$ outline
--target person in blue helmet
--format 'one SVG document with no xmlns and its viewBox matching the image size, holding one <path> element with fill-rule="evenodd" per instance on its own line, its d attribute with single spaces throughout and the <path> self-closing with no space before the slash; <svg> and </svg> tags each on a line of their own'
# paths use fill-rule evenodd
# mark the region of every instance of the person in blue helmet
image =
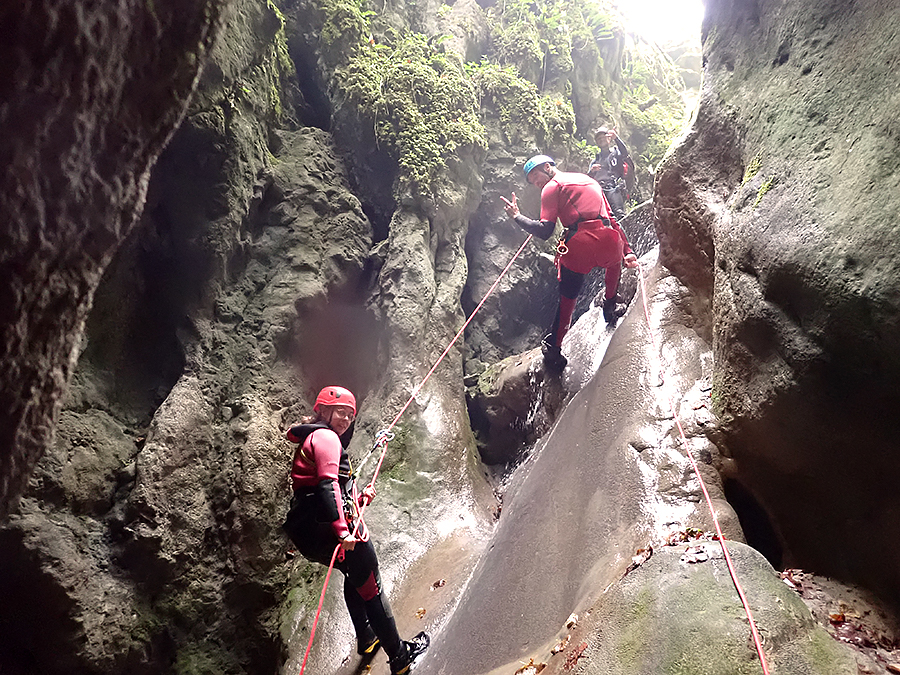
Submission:
<svg viewBox="0 0 900 675">
<path fill-rule="evenodd" d="M 559 171 L 550 156 L 536 155 L 525 162 L 524 171 L 527 182 L 541 190 L 541 220 L 533 220 L 520 213 L 515 192 L 510 201 L 501 196 L 507 214 L 524 230 L 545 240 L 552 236 L 558 218 L 565 229 L 558 248 L 556 261 L 560 295 L 559 306 L 551 333 L 544 341 L 544 363 L 549 370 L 561 373 L 567 362 L 561 351 L 562 340 L 568 329 L 585 276 L 595 267 L 605 268 L 605 296 L 602 314 L 609 325 L 614 326 L 618 317 L 616 302 L 622 264 L 628 267 L 637 267 L 637 260 L 620 225 L 612 215 L 601 187 L 595 180 L 584 174 Z"/>
<path fill-rule="evenodd" d="M 307 559 L 328 566 L 337 545 L 341 550 L 334 565 L 345 576 L 344 597 L 357 638 L 357 650 L 360 655 L 371 655 L 381 645 L 388 657 L 392 675 L 403 675 L 409 672 L 413 662 L 429 645 L 429 636 L 423 631 L 408 641 L 401 640 L 389 604 L 383 592 L 377 557 L 366 525 L 359 517 L 359 508 L 375 498 L 374 486 L 368 485 L 361 494 L 357 493 L 354 477 L 346 448 L 353 434 L 356 406 L 354 394 L 343 387 L 329 386 L 320 391 L 314 405 L 315 416 L 291 427 L 287 434 L 288 440 L 297 444 L 290 471 L 293 494 L 290 510 L 283 527 L 298 550 Z"/>
</svg>

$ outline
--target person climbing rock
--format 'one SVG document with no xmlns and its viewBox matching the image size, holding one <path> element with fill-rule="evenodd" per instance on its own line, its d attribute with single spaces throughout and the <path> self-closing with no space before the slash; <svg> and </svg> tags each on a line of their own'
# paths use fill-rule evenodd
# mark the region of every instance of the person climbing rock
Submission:
<svg viewBox="0 0 900 675">
<path fill-rule="evenodd" d="M 551 333 L 544 339 L 544 363 L 551 371 L 562 372 L 567 362 L 561 353 L 562 340 L 568 330 L 574 308 L 586 274 L 596 267 L 605 267 L 605 297 L 603 305 L 603 317 L 611 327 L 617 322 L 616 302 L 622 262 L 628 267 L 637 267 L 637 260 L 620 225 L 610 214 L 609 207 L 599 184 L 585 174 L 558 171 L 550 156 L 537 155 L 525 162 L 524 171 L 527 182 L 541 190 L 541 209 L 540 220 L 533 220 L 520 213 L 515 192 L 510 201 L 501 196 L 507 214 L 524 230 L 545 240 L 552 235 L 558 218 L 565 229 L 557 247 L 556 263 L 560 297 L 558 310 Z"/>
<path fill-rule="evenodd" d="M 619 222 L 625 218 L 626 184 L 626 178 L 630 177 L 629 172 L 633 175 L 633 163 L 627 148 L 616 132 L 605 127 L 600 127 L 595 132 L 594 137 L 600 149 L 588 171 L 588 175 L 595 179 L 601 186 L 612 213 Z"/>
<path fill-rule="evenodd" d="M 328 566 L 337 545 L 340 550 L 334 566 L 344 574 L 344 597 L 357 638 L 357 650 L 360 655 L 371 655 L 381 645 L 388 657 L 392 675 L 402 675 L 410 670 L 412 663 L 429 646 L 429 637 L 423 631 L 408 641 L 401 640 L 389 604 L 383 592 L 376 553 L 366 526 L 359 516 L 361 505 L 371 503 L 375 496 L 374 485 L 368 485 L 359 495 L 346 448 L 352 438 L 357 407 L 354 395 L 344 387 L 330 386 L 320 390 L 314 405 L 315 416 L 307 418 L 287 432 L 287 440 L 297 444 L 290 471 L 293 496 L 290 509 L 283 527 L 297 549 L 307 559 Z"/>
</svg>

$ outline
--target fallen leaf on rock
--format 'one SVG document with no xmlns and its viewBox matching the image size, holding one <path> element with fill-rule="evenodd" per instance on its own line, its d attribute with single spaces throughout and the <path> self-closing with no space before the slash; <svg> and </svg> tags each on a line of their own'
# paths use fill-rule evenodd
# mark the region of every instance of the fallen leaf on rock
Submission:
<svg viewBox="0 0 900 675">
<path fill-rule="evenodd" d="M 571 613 L 567 619 L 565 625 L 566 629 L 572 629 L 577 623 L 579 618 L 577 614 Z"/>
<path fill-rule="evenodd" d="M 563 668 L 566 670 L 572 670 L 582 656 L 588 645 L 586 642 L 582 642 L 579 646 L 574 649 L 567 658 Z"/>
<path fill-rule="evenodd" d="M 800 591 L 800 584 L 799 580 L 795 579 L 793 573 L 797 570 L 787 569 L 779 573 L 780 577 L 786 585 L 790 587 L 795 590 Z"/>
<path fill-rule="evenodd" d="M 686 542 L 701 539 L 705 537 L 705 533 L 701 530 L 691 527 L 674 532 L 670 534 L 666 537 L 666 545 L 673 546 Z"/>
<path fill-rule="evenodd" d="M 556 654 L 564 650 L 568 645 L 570 640 L 570 636 L 568 634 L 564 639 L 557 643 L 551 650 L 551 654 Z"/>
<path fill-rule="evenodd" d="M 780 573 L 780 576 L 788 586 L 796 590 L 802 594 L 802 570 L 798 569 L 786 569 Z"/>
<path fill-rule="evenodd" d="M 842 613 L 833 613 L 829 615 L 829 620 L 834 624 L 843 623 L 845 620 L 845 615 Z"/>
<path fill-rule="evenodd" d="M 632 561 L 633 569 L 647 561 L 652 555 L 653 550 L 651 545 L 647 547 L 636 550 L 636 555 L 632 557 Z"/>
<path fill-rule="evenodd" d="M 441 580 L 436 581 L 431 585 L 431 589 L 434 590 L 442 587 L 446 584 L 446 580 L 442 578 Z"/>
<path fill-rule="evenodd" d="M 704 546 L 698 546 L 688 547 L 685 551 L 680 560 L 686 563 L 695 563 L 704 562 L 709 559 L 709 555 Z"/>
<path fill-rule="evenodd" d="M 416 619 L 423 619 L 426 614 L 426 609 L 421 607 L 416 610 L 415 615 Z"/>
<path fill-rule="evenodd" d="M 653 550 L 653 546 L 649 544 L 644 548 L 638 549 L 635 556 L 632 557 L 632 561 L 625 570 L 619 580 L 620 581 L 626 577 L 629 573 L 644 563 L 652 556 Z M 605 593 L 617 582 L 613 581 L 604 589 L 603 593 Z"/>
<path fill-rule="evenodd" d="M 521 668 L 516 671 L 514 675 L 536 675 L 542 671 L 546 667 L 546 663 L 535 663 L 533 658 Z"/>
</svg>

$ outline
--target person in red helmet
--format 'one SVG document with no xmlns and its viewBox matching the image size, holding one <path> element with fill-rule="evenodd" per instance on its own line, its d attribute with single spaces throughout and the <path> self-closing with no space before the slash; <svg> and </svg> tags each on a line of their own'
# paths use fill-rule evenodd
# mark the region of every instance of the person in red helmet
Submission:
<svg viewBox="0 0 900 675">
<path fill-rule="evenodd" d="M 315 416 L 291 427 L 287 434 L 288 440 L 297 444 L 290 471 L 293 497 L 284 528 L 299 552 L 309 560 L 328 566 L 337 545 L 342 549 L 334 566 L 345 575 L 344 597 L 357 637 L 357 652 L 362 655 L 373 654 L 380 644 L 388 656 L 392 675 L 401 675 L 408 672 L 414 660 L 428 647 L 429 638 L 423 631 L 409 641 L 401 640 L 388 602 L 383 592 L 376 553 L 365 524 L 359 517 L 359 507 L 371 502 L 375 495 L 374 486 L 369 485 L 359 495 L 346 448 L 352 436 L 357 409 L 354 394 L 343 387 L 329 386 L 320 391 L 314 405 Z"/>
<path fill-rule="evenodd" d="M 601 187 L 596 181 L 584 174 L 558 171 L 551 157 L 539 155 L 527 160 L 524 171 L 527 182 L 541 190 L 541 220 L 533 220 L 520 213 L 515 192 L 510 201 L 501 196 L 507 214 L 524 230 L 545 240 L 552 235 L 558 218 L 565 229 L 558 248 L 557 263 L 560 299 L 557 313 L 551 333 L 544 341 L 544 361 L 547 368 L 560 373 L 568 363 L 561 353 L 562 340 L 568 330 L 574 308 L 586 274 L 596 267 L 605 267 L 605 297 L 602 314 L 609 325 L 614 326 L 617 320 L 616 307 L 617 292 L 623 263 L 628 267 L 637 267 L 637 260 L 619 223 L 612 217 Z"/>
</svg>

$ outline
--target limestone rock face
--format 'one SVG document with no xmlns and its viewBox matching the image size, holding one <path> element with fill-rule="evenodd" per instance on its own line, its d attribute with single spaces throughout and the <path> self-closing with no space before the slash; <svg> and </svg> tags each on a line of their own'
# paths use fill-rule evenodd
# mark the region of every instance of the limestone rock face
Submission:
<svg viewBox="0 0 900 675">
<path fill-rule="evenodd" d="M 287 506 L 286 468 L 292 452 L 282 433 L 306 408 L 306 393 L 326 377 L 356 377 L 348 383 L 362 390 L 367 370 L 353 365 L 371 361 L 357 351 L 359 341 L 351 323 L 366 332 L 362 279 L 372 230 L 351 192 L 326 133 L 312 129 L 281 133 L 273 167 L 254 180 L 240 181 L 240 163 L 187 195 L 182 187 L 197 164 L 224 159 L 208 141 L 214 137 L 202 117 L 191 118 L 159 162 L 164 173 L 153 183 L 146 220 L 116 258 L 100 288 L 56 443 L 39 464 L 23 503 L 2 532 L 4 566 L 17 571 L 0 584 L 13 624 L 3 623 L 5 664 L 15 667 L 37 653 L 42 672 L 160 672 L 170 666 L 272 672 L 281 661 L 279 606 L 292 569 L 285 561 L 286 542 L 278 528 Z M 209 229 L 197 227 L 222 202 L 244 203 L 244 212 L 225 210 Z M 323 311 L 328 294 L 343 299 L 331 313 Z M 27 587 L 43 601 L 34 604 L 19 587 Z M 235 142 L 251 159 L 254 144 Z"/>
<path fill-rule="evenodd" d="M 900 292 L 896 230 L 900 149 L 896 89 L 898 9 L 877 3 L 731 2 L 708 2 L 704 33 L 704 92 L 692 132 L 666 163 L 658 179 L 656 203 L 662 262 L 710 303 L 716 368 L 713 398 L 725 422 L 734 478 L 750 490 L 770 518 L 784 550 L 783 562 L 866 584 L 900 601 L 900 540 L 884 533 L 898 531 L 900 503 L 892 482 L 900 470 L 897 452 L 900 360 L 897 328 Z"/>
<path fill-rule="evenodd" d="M 283 438 L 284 428 L 307 410 L 307 390 L 354 371 L 350 386 L 363 388 L 377 348 L 366 341 L 367 356 L 356 349 L 372 320 L 364 307 L 367 260 L 372 241 L 371 226 L 348 187 L 345 171 L 326 132 L 306 128 L 269 138 L 267 124 L 279 114 L 270 84 L 278 78 L 278 16 L 267 3 L 243 2 L 228 7 L 229 27 L 217 45 L 199 97 L 158 163 L 150 184 L 145 215 L 111 264 L 96 292 L 56 442 L 38 465 L 21 505 L 1 531 L 3 569 L 0 653 L 5 671 L 54 673 L 263 672 L 274 672 L 283 658 L 279 610 L 291 573 L 308 574 L 304 566 L 285 565 L 286 541 L 278 529 L 289 501 L 285 475 L 292 450 Z M 330 312 L 323 311 L 329 297 L 335 302 Z"/>
<path fill-rule="evenodd" d="M 5 8 L 0 23 L 4 38 L 0 51 L 3 73 L 0 77 L 0 253 L 0 370 L 4 384 L 0 399 L 0 520 L 23 490 L 33 466 L 49 443 L 93 294 L 109 260 L 134 223 L 143 204 L 149 172 L 168 137 L 179 122 L 216 30 L 224 2 L 216 0 L 147 3 L 108 0 L 85 7 L 47 2 L 21 3 Z"/>
<path fill-rule="evenodd" d="M 707 542 L 657 547 L 650 558 L 612 587 L 579 629 L 572 632 L 569 649 L 560 656 L 567 658 L 586 637 L 588 646 L 581 653 L 579 672 L 587 675 L 664 672 L 695 666 L 709 672 L 723 673 L 760 671 L 759 659 L 748 636 L 747 619 L 734 590 L 719 543 Z M 784 585 L 778 575 L 756 550 L 736 542 L 728 542 L 729 552 L 746 594 L 755 602 L 751 608 L 758 625 L 765 626 L 764 651 L 770 669 L 804 675 L 856 672 L 856 656 L 816 623 L 798 595 Z M 556 662 L 550 673 L 565 672 Z"/>
</svg>

